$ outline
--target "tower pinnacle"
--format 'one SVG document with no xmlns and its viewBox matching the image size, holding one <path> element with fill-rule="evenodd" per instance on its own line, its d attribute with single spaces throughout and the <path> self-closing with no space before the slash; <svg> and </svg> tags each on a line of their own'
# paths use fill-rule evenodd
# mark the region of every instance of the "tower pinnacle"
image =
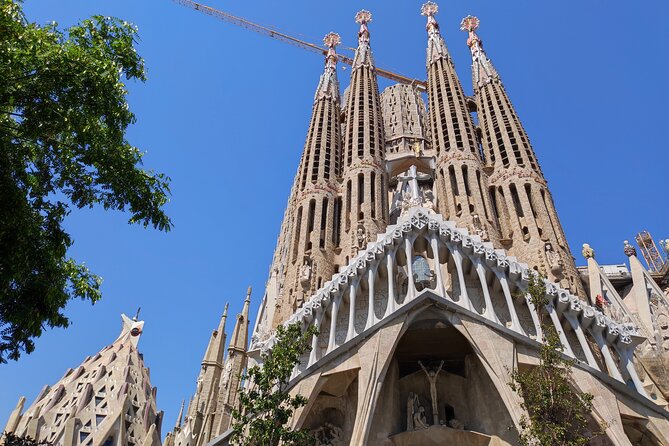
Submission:
<svg viewBox="0 0 669 446">
<path fill-rule="evenodd" d="M 474 16 L 469 15 L 462 19 L 460 29 L 468 33 L 467 45 L 469 46 L 472 56 L 472 72 L 474 88 L 478 88 L 494 80 L 499 82 L 499 76 L 491 62 L 484 51 L 482 41 L 476 33 L 480 25 L 480 20 Z"/>
<path fill-rule="evenodd" d="M 369 42 L 370 38 L 370 33 L 366 23 L 370 23 L 372 20 L 372 16 L 371 12 L 363 9 L 358 12 L 355 17 L 355 21 L 361 25 L 358 35 L 359 39 L 359 42 Z"/>
<path fill-rule="evenodd" d="M 361 25 L 358 34 L 358 47 L 355 54 L 352 66 L 353 70 L 362 65 L 373 66 L 374 64 L 372 58 L 370 44 L 370 33 L 367 24 L 372 21 L 372 13 L 366 10 L 360 10 L 355 16 L 355 21 Z"/>
</svg>

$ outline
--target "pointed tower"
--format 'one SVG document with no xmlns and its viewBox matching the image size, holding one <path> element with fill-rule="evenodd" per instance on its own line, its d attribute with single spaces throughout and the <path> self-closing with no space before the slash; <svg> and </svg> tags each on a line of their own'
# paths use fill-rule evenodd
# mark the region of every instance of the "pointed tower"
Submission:
<svg viewBox="0 0 669 446">
<path fill-rule="evenodd" d="M 330 33 L 323 39 L 328 48 L 324 71 L 315 94 L 311 120 L 304 149 L 292 190 L 271 269 L 266 293 L 259 317 L 260 325 L 258 329 L 265 333 L 271 330 L 291 314 L 335 272 L 335 249 L 339 243 L 339 215 L 341 211 L 341 202 L 338 198 L 337 178 L 341 171 L 341 141 L 339 121 L 340 109 L 340 94 L 336 71 L 337 59 L 335 48 L 341 40 L 336 33 Z"/>
<path fill-rule="evenodd" d="M 384 231 L 387 224 L 387 177 L 384 165 L 385 153 L 385 140 L 383 130 L 383 121 L 376 73 L 370 45 L 370 33 L 367 25 L 371 20 L 371 12 L 363 10 L 356 14 L 356 22 L 360 24 L 358 36 L 358 44 L 351 69 L 351 78 L 346 99 L 343 156 L 343 178 L 342 187 L 343 209 L 341 213 L 341 225 L 342 231 L 340 264 L 348 264 L 352 258 L 370 242 L 376 240 L 377 234 Z"/>
<path fill-rule="evenodd" d="M 459 226 L 468 228 L 470 233 L 479 235 L 484 240 L 496 242 L 499 238 L 498 228 L 491 210 L 486 174 L 483 170 L 482 160 L 468 103 L 435 17 L 439 8 L 434 2 L 427 2 L 422 7 L 421 12 L 427 19 L 428 44 L 427 49 L 427 60 L 429 117 L 433 148 L 436 156 L 436 172 L 435 176 L 437 205 L 438 211 L 448 219 L 455 221 Z"/>
<path fill-rule="evenodd" d="M 473 83 L 486 162 L 486 169 L 490 172 L 489 181 L 494 213 L 498 219 L 503 243 L 510 253 L 538 269 L 551 280 L 582 295 L 582 286 L 549 190 L 528 137 L 510 101 L 498 74 L 483 49 L 482 41 L 476 33 L 480 21 L 475 17 L 468 16 L 462 20 L 461 29 L 469 34 L 467 43 L 471 50 Z"/>
<path fill-rule="evenodd" d="M 188 422 L 191 423 L 190 430 L 194 440 L 193 445 L 204 445 L 209 441 L 215 428 L 214 423 L 214 418 L 217 408 L 220 382 L 223 370 L 226 340 L 225 327 L 227 319 L 228 304 L 226 304 L 217 330 L 213 331 L 201 365 L 201 370 L 197 380 L 197 390 L 189 407 L 187 417 Z"/>
<path fill-rule="evenodd" d="M 77 369 L 69 369 L 53 387 L 45 386 L 25 413 L 21 413 L 25 399 L 21 398 L 16 410 L 12 414 L 5 430 L 21 437 L 29 437 L 41 442 L 66 446 L 159 446 L 162 415 L 156 408 L 156 388 L 151 387 L 148 369 L 144 367 L 143 358 L 137 349 L 137 344 L 145 322 L 122 315 L 123 325 L 121 334 L 115 341 L 92 357 L 87 357 Z"/>
<path fill-rule="evenodd" d="M 214 418 L 215 432 L 207 441 L 224 432 L 229 428 L 232 420 L 232 410 L 237 407 L 242 374 L 246 368 L 247 360 L 249 317 L 249 310 L 252 290 L 249 286 L 242 311 L 237 317 L 228 348 L 228 354 L 225 364 L 225 369 L 222 376 L 219 388 L 218 401 L 218 407 Z"/>
</svg>

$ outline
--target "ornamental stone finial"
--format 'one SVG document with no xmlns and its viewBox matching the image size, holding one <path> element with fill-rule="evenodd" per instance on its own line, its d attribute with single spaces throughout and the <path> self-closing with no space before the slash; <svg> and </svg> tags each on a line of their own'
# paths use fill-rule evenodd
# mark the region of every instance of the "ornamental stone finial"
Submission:
<svg viewBox="0 0 669 446">
<path fill-rule="evenodd" d="M 424 3 L 421 8 L 421 15 L 430 17 L 436 15 L 438 12 L 438 5 L 431 1 L 427 1 L 429 2 Z"/>
<path fill-rule="evenodd" d="M 461 30 L 469 33 L 469 36 L 467 40 L 467 44 L 472 50 L 475 45 L 479 47 L 483 46 L 482 45 L 480 38 L 477 36 L 476 31 L 479 27 L 480 21 L 476 16 L 469 15 L 462 19 L 460 28 Z"/>
<path fill-rule="evenodd" d="M 331 49 L 335 48 L 335 47 L 341 43 L 341 40 L 340 35 L 334 32 L 330 32 L 324 37 L 323 41 L 326 46 Z"/>
<path fill-rule="evenodd" d="M 595 257 L 595 253 L 593 249 L 591 248 L 589 244 L 585 243 L 583 245 L 582 253 L 583 257 L 587 259 Z"/>
<path fill-rule="evenodd" d="M 628 240 L 624 240 L 624 253 L 629 257 L 633 256 L 637 257 L 637 252 L 635 248 L 630 244 Z"/>
<path fill-rule="evenodd" d="M 372 21 L 372 15 L 370 11 L 366 10 L 363 9 L 356 13 L 355 19 L 356 23 L 363 25 Z"/>
</svg>

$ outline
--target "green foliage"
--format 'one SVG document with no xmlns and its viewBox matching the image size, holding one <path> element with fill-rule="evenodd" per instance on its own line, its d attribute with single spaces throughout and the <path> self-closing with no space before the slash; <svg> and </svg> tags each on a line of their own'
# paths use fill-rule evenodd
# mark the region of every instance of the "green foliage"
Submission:
<svg viewBox="0 0 669 446">
<path fill-rule="evenodd" d="M 290 377 L 301 356 L 310 350 L 312 336 L 317 334 L 316 327 L 310 326 L 304 333 L 299 323 L 279 327 L 276 332 L 277 341 L 271 349 L 261 355 L 262 367 L 255 366 L 250 367 L 245 378 L 251 384 L 240 392 L 240 408 L 232 413 L 234 417 L 232 443 L 242 446 L 298 446 L 314 444 L 316 438 L 307 430 L 293 430 L 287 425 L 296 409 L 304 406 L 307 402 L 306 398 L 300 395 L 291 396 L 287 389 Z"/>
<path fill-rule="evenodd" d="M 130 212 L 130 221 L 166 231 L 171 228 L 171 221 L 163 211 L 169 192 L 169 177 L 140 169 L 143 154 L 125 139 L 126 128 L 136 120 L 126 101 L 127 91 L 121 79 L 145 81 L 144 63 L 133 47 L 137 40 L 135 27 L 118 19 L 96 16 L 64 31 L 59 30 L 55 23 L 42 26 L 26 21 L 20 3 L 10 0 L 0 0 L 0 170 L 0 348 L 0 362 L 18 359 L 22 351 L 29 353 L 34 349 L 33 338 L 40 336 L 45 327 L 66 327 L 69 322 L 61 311 L 69 299 L 80 298 L 94 302 L 100 298 L 101 279 L 66 254 L 73 241 L 62 225 L 71 208 L 100 207 Z"/>
<path fill-rule="evenodd" d="M 5 432 L 2 436 L 4 440 L 4 446 L 51 446 L 51 444 L 47 442 L 39 442 L 29 437 L 19 437 L 11 433 Z"/>
<path fill-rule="evenodd" d="M 528 370 L 513 372 L 510 387 L 523 398 L 522 408 L 529 414 L 521 419 L 520 441 L 522 445 L 563 446 L 572 446 L 587 445 L 597 432 L 591 432 L 588 425 L 588 416 L 592 409 L 592 394 L 579 392 L 571 385 L 571 371 L 574 361 L 564 357 L 562 353 L 562 345 L 559 335 L 552 323 L 545 322 L 545 307 L 549 302 L 542 278 L 531 275 L 527 290 L 530 300 L 537 310 L 543 335 L 543 343 L 540 349 L 539 365 Z"/>
</svg>

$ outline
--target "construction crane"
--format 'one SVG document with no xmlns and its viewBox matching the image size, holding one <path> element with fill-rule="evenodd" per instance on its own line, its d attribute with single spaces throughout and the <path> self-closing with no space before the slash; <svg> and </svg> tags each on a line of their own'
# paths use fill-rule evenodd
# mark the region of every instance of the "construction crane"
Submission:
<svg viewBox="0 0 669 446">
<path fill-rule="evenodd" d="M 327 55 L 327 49 L 320 46 L 291 36 L 228 13 L 190 0 L 172 0 L 176 3 L 183 5 L 233 24 L 250 30 L 316 53 L 323 55 Z M 383 77 L 397 82 L 414 86 L 421 92 L 427 91 L 427 85 L 425 81 L 411 78 L 377 67 L 375 69 L 376 74 Z M 347 56 L 339 54 L 338 57 L 345 64 L 352 65 L 353 59 Z"/>
<path fill-rule="evenodd" d="M 640 248 L 643 256 L 646 261 L 648 268 L 651 273 L 658 273 L 662 271 L 666 263 L 662 257 L 659 250 L 658 250 L 652 237 L 648 231 L 642 231 L 635 236 L 637 244 Z"/>
</svg>

